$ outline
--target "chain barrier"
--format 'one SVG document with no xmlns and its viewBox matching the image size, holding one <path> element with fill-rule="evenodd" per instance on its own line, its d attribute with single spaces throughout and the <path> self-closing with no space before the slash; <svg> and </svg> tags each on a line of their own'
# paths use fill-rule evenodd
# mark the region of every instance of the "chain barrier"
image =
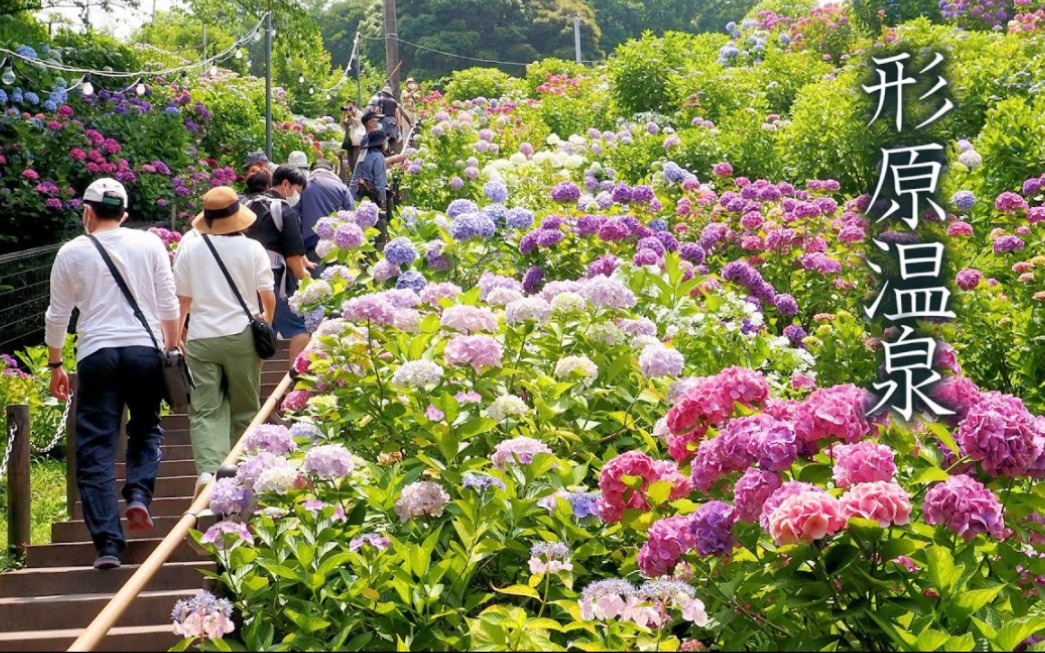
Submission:
<svg viewBox="0 0 1045 653">
<path fill-rule="evenodd" d="M 39 447 L 30 439 L 31 450 L 40 454 L 44 454 L 48 453 L 56 447 L 59 442 L 64 438 L 67 428 L 69 411 L 72 404 L 72 395 L 67 399 L 60 423 L 52 440 L 46 447 Z"/>
<path fill-rule="evenodd" d="M 0 477 L 2 477 L 6 474 L 10 456 L 13 448 L 13 442 L 17 428 L 14 423 L 9 426 L 8 440 L 2 463 L 0 466 Z"/>
</svg>

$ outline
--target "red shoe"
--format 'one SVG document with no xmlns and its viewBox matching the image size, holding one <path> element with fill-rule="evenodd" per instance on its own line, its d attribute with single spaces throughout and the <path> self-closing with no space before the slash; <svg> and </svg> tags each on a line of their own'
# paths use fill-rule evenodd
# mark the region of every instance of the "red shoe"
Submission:
<svg viewBox="0 0 1045 653">
<path fill-rule="evenodd" d="M 126 517 L 129 524 L 129 530 L 134 531 L 139 531 L 152 529 L 154 525 L 153 521 L 146 505 L 139 501 L 134 501 L 129 504 L 126 512 Z"/>
</svg>

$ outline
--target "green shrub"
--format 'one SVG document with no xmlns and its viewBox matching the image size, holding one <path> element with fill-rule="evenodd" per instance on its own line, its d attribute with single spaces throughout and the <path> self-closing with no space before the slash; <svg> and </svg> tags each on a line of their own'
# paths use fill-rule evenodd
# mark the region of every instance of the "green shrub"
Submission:
<svg viewBox="0 0 1045 653">
<path fill-rule="evenodd" d="M 676 105 L 681 106 L 686 102 L 699 102 L 697 114 L 716 123 L 739 111 L 752 107 L 764 115 L 768 110 L 763 81 L 757 69 L 745 67 L 727 68 L 713 60 L 709 60 L 700 68 L 692 67 L 687 75 L 678 77 L 673 80 L 673 94 L 676 99 Z"/>
<path fill-rule="evenodd" d="M 833 178 L 840 182 L 843 192 L 856 194 L 867 191 L 875 180 L 875 166 L 879 155 L 878 144 L 885 141 L 875 135 L 884 129 L 885 121 L 879 120 L 869 128 L 867 122 L 872 113 L 868 111 L 870 96 L 859 89 L 855 71 L 847 71 L 832 78 L 804 87 L 792 107 L 792 122 L 781 129 L 780 152 L 786 178 L 797 181 L 819 178 Z"/>
<path fill-rule="evenodd" d="M 671 113 L 681 106 L 677 95 L 671 91 L 677 78 L 689 75 L 689 63 L 715 59 L 718 49 L 729 38 L 720 34 L 691 35 L 678 32 L 667 32 L 662 39 L 654 37 L 650 32 L 646 32 L 641 39 L 629 41 L 618 47 L 608 64 L 608 69 L 613 97 L 616 104 L 626 116 L 644 112 Z"/>
<path fill-rule="evenodd" d="M 507 95 L 512 91 L 521 90 L 522 82 L 502 71 L 491 68 L 474 67 L 452 72 L 445 88 L 445 94 L 448 100 L 465 100 L 478 97 L 491 98 L 499 98 Z"/>
<path fill-rule="evenodd" d="M 834 67 L 808 52 L 792 52 L 786 54 L 770 47 L 766 52 L 762 64 L 756 69 L 760 78 L 757 83 L 763 88 L 767 112 L 784 115 L 789 114 L 793 104 L 799 93 L 805 85 L 819 81 L 834 71 Z"/>
<path fill-rule="evenodd" d="M 142 69 L 142 63 L 134 49 L 113 38 L 96 33 L 79 34 L 62 29 L 52 41 L 52 47 L 59 51 L 64 63 L 71 66 L 99 70 L 107 68 L 117 71 L 133 71 Z"/>
<path fill-rule="evenodd" d="M 1019 189 L 1026 178 L 1040 175 L 1045 166 L 1045 101 L 1014 97 L 1003 100 L 988 112 L 984 128 L 974 143 L 975 150 L 983 156 L 983 163 L 977 170 L 980 174 L 978 187 L 973 190 L 978 197 L 991 199 L 1003 191 Z"/>
<path fill-rule="evenodd" d="M 881 33 L 883 28 L 897 25 L 923 16 L 935 23 L 942 21 L 938 0 L 850 0 L 850 11 L 855 24 L 866 34 L 870 36 L 876 36 Z"/>
<path fill-rule="evenodd" d="M 536 61 L 526 67 L 526 83 L 528 97 L 538 98 L 538 87 L 545 83 L 549 75 L 566 75 L 570 77 L 578 77 L 589 71 L 584 65 L 571 61 L 551 57 Z"/>
<path fill-rule="evenodd" d="M 750 10 L 744 18 L 757 19 L 759 12 L 769 11 L 782 16 L 795 17 L 802 16 L 818 6 L 817 0 L 763 0 Z"/>
</svg>

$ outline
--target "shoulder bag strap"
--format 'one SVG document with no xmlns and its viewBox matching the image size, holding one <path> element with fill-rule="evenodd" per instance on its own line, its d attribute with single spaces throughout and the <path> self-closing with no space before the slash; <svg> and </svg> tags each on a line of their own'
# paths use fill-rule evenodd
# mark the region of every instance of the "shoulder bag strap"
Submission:
<svg viewBox="0 0 1045 653">
<path fill-rule="evenodd" d="M 162 351 L 145 317 L 123 277 L 118 270 L 107 251 L 94 235 L 88 235 L 88 237 L 98 250 L 109 270 L 123 294 L 132 308 L 135 316 L 141 323 L 148 333 L 156 349 Z"/>
<path fill-rule="evenodd" d="M 226 267 L 216 250 L 208 235 L 203 234 L 202 237 L 213 255 L 228 283 L 236 297 L 239 303 L 247 315 L 249 321 L 254 321 L 254 316 L 245 302 Z"/>
</svg>

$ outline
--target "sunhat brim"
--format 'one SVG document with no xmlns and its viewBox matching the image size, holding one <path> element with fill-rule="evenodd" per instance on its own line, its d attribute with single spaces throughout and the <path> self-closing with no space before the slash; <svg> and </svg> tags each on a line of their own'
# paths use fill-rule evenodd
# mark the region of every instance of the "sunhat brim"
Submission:
<svg viewBox="0 0 1045 653">
<path fill-rule="evenodd" d="M 252 226 L 257 218 L 256 214 L 246 206 L 240 205 L 237 212 L 225 217 L 215 218 L 209 227 L 202 211 L 193 219 L 191 226 L 204 234 L 221 235 L 240 232 Z"/>
</svg>

